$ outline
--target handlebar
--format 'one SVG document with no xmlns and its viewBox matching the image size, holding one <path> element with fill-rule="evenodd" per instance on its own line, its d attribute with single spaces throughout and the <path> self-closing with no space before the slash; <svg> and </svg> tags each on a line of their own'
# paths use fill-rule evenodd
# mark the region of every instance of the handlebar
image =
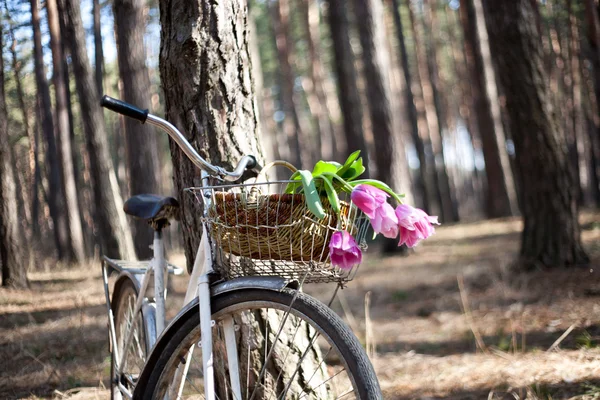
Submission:
<svg viewBox="0 0 600 400">
<path fill-rule="evenodd" d="M 251 155 L 247 155 L 242 157 L 233 171 L 228 171 L 221 167 L 210 164 L 205 159 L 201 157 L 181 132 L 173 125 L 169 122 L 135 106 L 117 99 L 104 95 L 101 100 L 100 105 L 112 111 L 137 120 L 143 123 L 147 122 L 167 132 L 174 141 L 194 164 L 211 175 L 220 177 L 223 180 L 232 182 L 240 179 L 246 170 L 252 170 L 257 172 L 261 169 L 255 157 Z"/>
</svg>

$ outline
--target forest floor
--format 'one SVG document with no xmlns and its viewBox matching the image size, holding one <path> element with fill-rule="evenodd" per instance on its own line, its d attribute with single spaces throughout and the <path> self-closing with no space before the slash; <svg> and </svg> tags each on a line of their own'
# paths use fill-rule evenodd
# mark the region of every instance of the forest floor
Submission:
<svg viewBox="0 0 600 400">
<path fill-rule="evenodd" d="M 581 217 L 583 242 L 593 262 L 585 267 L 514 274 L 509 269 L 518 252 L 521 222 L 516 218 L 440 227 L 434 237 L 421 245 L 408 257 L 377 257 L 373 248 L 353 281 L 341 292 L 345 307 L 337 300 L 333 306 L 350 324 L 361 339 L 375 345 L 374 362 L 386 399 L 600 399 L 600 213 L 584 212 Z M 0 399 L 24 398 L 89 399 L 109 399 L 107 387 L 110 368 L 103 289 L 99 264 L 69 270 L 30 273 L 31 291 L 0 289 Z M 324 300 L 329 290 L 319 285 L 305 289 Z M 180 299 L 186 283 L 183 278 L 174 283 L 174 291 Z M 365 297 L 370 297 L 368 321 L 365 317 Z M 366 334 L 367 322 L 377 328 Z M 183 264 L 183 256 L 171 260 Z"/>
</svg>

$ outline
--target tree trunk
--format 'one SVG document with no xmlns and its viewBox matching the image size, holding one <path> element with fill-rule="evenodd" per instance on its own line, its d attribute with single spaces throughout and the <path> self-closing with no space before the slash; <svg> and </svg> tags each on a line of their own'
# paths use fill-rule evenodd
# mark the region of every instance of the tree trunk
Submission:
<svg viewBox="0 0 600 400">
<path fill-rule="evenodd" d="M 590 140 L 592 149 L 592 162 L 590 166 L 590 182 L 597 206 L 600 206 L 600 116 L 597 111 L 600 110 L 600 6 L 593 0 L 585 0 L 585 13 L 587 17 L 588 35 L 588 39 L 591 49 L 591 59 L 593 66 L 593 75 L 596 111 L 592 114 L 593 129 L 590 132 Z"/>
<path fill-rule="evenodd" d="M 197 150 L 212 163 L 229 169 L 233 167 L 243 154 L 254 154 L 262 164 L 262 154 L 257 133 L 257 112 L 253 94 L 247 26 L 247 10 L 244 2 L 228 1 L 219 3 L 219 7 L 210 7 L 204 1 L 162 0 L 160 4 L 161 34 L 160 70 L 165 94 L 167 119 L 179 128 Z M 201 185 L 199 170 L 187 158 L 175 143 L 171 141 L 171 153 L 173 161 L 175 185 L 179 194 L 186 256 L 190 268 L 194 259 L 202 232 L 201 213 L 194 197 L 184 191 L 184 187 Z M 280 370 L 285 367 L 276 362 L 266 372 L 265 382 L 275 382 Z M 254 376 L 247 381 L 255 382 L 261 365 L 251 371 Z M 281 394 L 281 388 L 271 387 L 266 390 Z M 298 334 L 298 340 L 307 340 L 307 336 Z M 259 320 L 266 317 L 259 315 L 254 316 Z M 264 319 L 257 326 L 264 325 Z"/>
<path fill-rule="evenodd" d="M 117 0 L 113 1 L 119 70 L 123 86 L 123 100 L 144 109 L 149 109 L 151 96 L 149 75 L 145 63 L 145 50 L 144 43 L 145 21 L 144 12 L 145 2 L 141 0 Z M 131 195 L 147 193 L 155 193 L 159 190 L 157 174 L 159 171 L 157 133 L 149 124 L 141 124 L 133 119 L 125 117 L 125 139 L 129 181 L 129 191 Z M 149 246 L 153 239 L 153 231 L 145 221 L 136 220 L 134 225 L 136 254 L 142 259 L 152 258 L 152 251 Z"/>
<path fill-rule="evenodd" d="M 319 159 L 333 159 L 335 153 L 334 149 L 335 145 L 333 126 L 328 108 L 326 95 L 324 87 L 324 75 L 323 66 L 321 60 L 321 42 L 320 21 L 319 2 L 315 0 L 303 0 L 301 5 L 302 10 L 309 56 L 309 64 L 310 86 L 314 95 L 311 102 L 311 111 L 317 122 L 317 127 L 318 139 L 317 137 Z"/>
<path fill-rule="evenodd" d="M 330 27 L 334 54 L 334 63 L 338 86 L 338 93 L 343 119 L 343 126 L 346 142 L 346 152 L 349 154 L 360 149 L 364 165 L 369 165 L 369 156 L 363 132 L 363 115 L 360 95 L 357 84 L 358 81 L 354 57 L 350 41 L 347 5 L 344 0 L 328 0 L 328 23 Z"/>
<path fill-rule="evenodd" d="M 135 259 L 135 252 L 131 233 L 123 209 L 123 202 L 120 194 L 116 177 L 108 149 L 107 137 L 103 119 L 102 110 L 98 104 L 99 98 L 87 54 L 84 32 L 80 14 L 79 0 L 59 0 L 60 15 L 64 17 L 65 39 L 70 44 L 71 56 L 80 106 L 83 117 L 83 126 L 85 134 L 87 151 L 90 160 L 91 180 L 94 196 L 97 222 L 103 254 L 112 257 L 120 257 L 126 259 Z"/>
<path fill-rule="evenodd" d="M 458 210 L 455 203 L 444 155 L 444 126 L 448 130 L 447 117 L 448 112 L 443 96 L 444 89 L 443 89 L 439 70 L 438 51 L 438 44 L 436 38 L 436 34 L 439 28 L 437 20 L 434 0 L 424 0 L 424 37 L 430 41 L 425 47 L 425 56 L 429 82 L 431 86 L 431 98 L 432 102 L 431 107 L 435 112 L 437 122 L 436 129 L 430 130 L 432 147 L 433 152 L 435 159 L 437 186 L 441 203 L 442 209 L 441 219 L 445 221 L 459 221 Z"/>
<path fill-rule="evenodd" d="M 294 56 L 293 42 L 291 38 L 290 25 L 290 9 L 288 0 L 280 0 L 269 5 L 274 27 L 277 53 L 280 71 L 280 97 L 284 116 L 283 125 L 286 136 L 289 149 L 289 157 L 292 163 L 298 168 L 302 168 L 304 162 L 308 168 L 310 155 L 309 142 L 306 136 L 307 132 L 303 130 L 301 125 L 298 107 L 294 93 L 294 88 L 296 76 L 293 69 L 295 63 Z"/>
<path fill-rule="evenodd" d="M 47 0 L 46 4 L 53 64 L 53 81 L 54 85 L 56 110 L 55 112 L 58 144 L 58 157 L 62 167 L 62 177 L 65 189 L 65 202 L 75 260 L 80 263 L 86 258 L 82 227 L 78 204 L 78 192 L 75 179 L 75 168 L 73 162 L 69 120 L 66 90 L 68 82 L 64 81 L 62 42 L 56 4 L 56 0 Z"/>
<path fill-rule="evenodd" d="M 557 124 L 553 117 L 553 108 L 549 91 L 546 85 L 547 77 L 543 64 L 543 51 L 540 45 L 539 32 L 531 22 L 535 16 L 530 0 L 500 2 L 486 1 L 485 11 L 492 55 L 497 66 L 499 78 L 506 97 L 506 106 L 510 119 L 511 134 L 515 144 L 517 167 L 523 183 L 522 210 L 524 222 L 520 259 L 523 268 L 530 268 L 539 266 L 558 267 L 585 263 L 589 260 L 582 247 L 578 220 L 577 191 L 573 184 L 574 180 L 564 135 L 557 128 Z"/>
<path fill-rule="evenodd" d="M 27 168 L 23 168 L 23 173 L 24 179 L 18 185 L 20 188 L 19 192 L 23 201 L 18 204 L 20 218 L 23 226 L 24 233 L 28 226 L 32 226 L 31 210 L 26 206 L 31 204 L 31 200 L 27 189 L 34 178 L 35 174 L 35 161 L 33 149 L 33 134 L 29 122 L 29 113 L 25 101 L 25 96 L 23 91 L 21 74 L 22 64 L 18 59 L 17 50 L 17 40 L 14 31 L 14 23 L 10 16 L 7 3 L 5 1 L 5 14 L 9 24 L 11 62 L 12 70 L 14 78 L 18 104 L 22 114 L 23 124 L 25 135 L 30 142 L 28 149 L 28 157 Z M 12 163 L 15 173 L 19 167 L 16 161 Z M 18 181 L 16 175 L 14 181 Z M 13 151 L 10 155 L 14 155 Z"/>
<path fill-rule="evenodd" d="M 383 23 L 383 3 L 379 0 L 354 0 L 355 15 L 360 16 L 361 21 L 358 25 L 362 51 L 362 57 L 366 82 L 366 94 L 368 102 L 374 139 L 374 148 L 377 155 L 375 162 L 377 169 L 377 179 L 387 183 L 398 191 L 410 191 L 410 183 L 404 146 L 398 130 L 394 127 L 392 115 L 389 62 L 385 45 L 385 27 Z M 386 252 L 398 247 L 396 241 L 392 240 L 393 246 L 389 243 L 385 244 L 384 248 Z"/>
<path fill-rule="evenodd" d="M 47 147 L 46 152 L 47 172 L 49 185 L 48 192 L 48 205 L 51 217 L 54 223 L 54 235 L 59 259 L 68 262 L 72 261 L 74 256 L 63 199 L 64 188 L 61 178 L 61 168 L 58 156 L 51 105 L 50 92 L 45 73 L 40 25 L 39 5 L 38 0 L 30 0 L 34 40 L 34 56 L 35 72 L 38 95 L 40 99 L 41 114 L 42 120 L 41 124 Z"/>
<path fill-rule="evenodd" d="M 468 69 L 470 70 L 472 95 L 478 129 L 482 144 L 487 182 L 487 189 L 485 193 L 485 203 L 486 215 L 491 218 L 513 215 L 518 212 L 516 194 L 510 164 L 506 150 L 504 133 L 500 119 L 499 107 L 494 73 L 490 57 L 489 45 L 480 6 L 475 7 L 474 1 L 478 2 L 481 0 L 461 0 L 460 9 L 460 15 L 465 41 L 465 49 Z"/>
<path fill-rule="evenodd" d="M 13 166 L 11 162 L 8 126 L 8 115 L 5 97 L 4 80 L 4 60 L 0 56 L 0 259 L 2 270 L 2 287 L 24 288 L 28 286 L 26 273 L 29 257 L 26 244 L 23 240 L 24 236 L 18 220 L 17 201 L 17 190 L 14 180 Z M 3 33 L 2 24 L 0 24 L 0 48 L 3 49 Z"/>
<path fill-rule="evenodd" d="M 430 189 L 427 184 L 428 168 L 425 151 L 425 146 L 419 133 L 418 112 L 416 106 L 415 98 L 412 91 L 413 84 L 403 30 L 402 18 L 400 12 L 400 7 L 399 0 L 392 0 L 392 9 L 396 30 L 396 34 L 400 49 L 400 63 L 405 82 L 404 90 L 406 114 L 410 124 L 410 129 L 411 135 L 419 161 L 419 178 L 416 185 L 417 191 L 422 200 L 421 208 L 428 213 L 431 213 L 431 194 Z"/>
<path fill-rule="evenodd" d="M 259 141 L 263 144 L 265 159 L 270 160 L 275 160 L 280 159 L 277 133 L 278 135 L 278 129 L 273 118 L 273 104 L 271 90 L 264 88 L 263 73 L 259 48 L 259 41 L 256 28 L 255 19 L 255 10 L 253 7 L 248 14 L 248 25 L 249 35 L 248 42 L 252 68 L 252 72 L 256 105 L 259 116 Z"/>
<path fill-rule="evenodd" d="M 99 0 L 92 0 L 93 27 L 94 37 L 95 61 L 95 79 L 98 94 L 104 94 L 103 81 L 104 65 L 103 47 L 101 31 L 101 14 L 100 16 L 101 9 Z"/>
</svg>

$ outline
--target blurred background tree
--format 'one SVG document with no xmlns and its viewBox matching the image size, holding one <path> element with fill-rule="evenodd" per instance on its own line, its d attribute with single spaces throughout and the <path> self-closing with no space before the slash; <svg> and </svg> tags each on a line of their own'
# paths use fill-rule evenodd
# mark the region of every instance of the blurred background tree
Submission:
<svg viewBox="0 0 600 400">
<path fill-rule="evenodd" d="M 598 0 L 514 1 L 514 10 L 491 0 L 249 0 L 249 74 L 255 86 L 258 132 L 267 156 L 288 159 L 298 167 L 309 168 L 320 158 L 341 160 L 354 150 L 362 149 L 369 175 L 387 180 L 412 196 L 415 205 L 449 223 L 522 215 L 525 221 L 521 256 L 527 265 L 556 267 L 585 263 L 586 258 L 579 243 L 578 209 L 600 207 L 600 6 Z M 151 230 L 134 224 L 133 235 L 121 210 L 123 198 L 140 192 L 174 193 L 173 170 L 181 171 L 183 161 L 172 159 L 167 138 L 97 107 L 101 92 L 133 102 L 161 116 L 165 109 L 164 92 L 189 72 L 185 64 L 178 65 L 171 82 L 161 82 L 159 73 L 160 13 L 157 1 L 46 0 L 3 0 L 0 7 L 2 41 L 2 97 L 7 117 L 1 116 L 3 186 L 10 179 L 12 191 L 4 191 L 2 220 L 20 233 L 20 249 L 27 248 L 35 261 L 31 268 L 78 262 L 104 254 L 148 258 L 147 237 Z M 16 246 L 1 247 L 3 275 L 29 268 L 29 263 L 13 263 Z M 180 246 L 179 229 L 170 230 L 172 246 Z M 527 26 L 526 38 L 511 31 L 512 26 Z M 175 118 L 172 122 L 191 133 L 191 124 Z M 215 162 L 232 162 L 221 154 L 214 154 Z M 3 278 L 3 286 L 22 279 Z M 187 99 L 191 108 L 201 97 Z M 175 171 L 177 185 L 186 184 Z"/>
</svg>

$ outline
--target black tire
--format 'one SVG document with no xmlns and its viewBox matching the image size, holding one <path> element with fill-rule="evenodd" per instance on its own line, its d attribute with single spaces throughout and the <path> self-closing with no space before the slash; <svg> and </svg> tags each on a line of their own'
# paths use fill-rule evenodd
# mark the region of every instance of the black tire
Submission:
<svg viewBox="0 0 600 400">
<path fill-rule="evenodd" d="M 136 382 L 142 370 L 150 349 L 148 347 L 146 320 L 141 310 L 134 320 L 136 332 L 128 351 L 131 351 L 133 344 L 141 347 L 142 357 L 128 356 L 127 361 L 129 363 L 118 378 L 115 374 L 115 353 L 111 344 L 111 400 L 121 400 L 124 398 L 118 389 L 117 382 L 120 381 L 127 387 L 131 394 L 134 390 Z M 137 286 L 132 282 L 131 278 L 125 278 L 116 286 L 111 303 L 115 325 L 115 330 L 119 347 L 119 358 L 123 347 L 124 336 L 127 328 L 122 324 L 127 324 L 130 317 L 131 319 L 130 306 L 135 304 L 138 294 Z M 134 363 L 134 365 L 128 365 Z"/>
<path fill-rule="evenodd" d="M 281 292 L 257 289 L 248 289 L 223 294 L 212 299 L 212 317 L 218 324 L 225 315 L 236 315 L 234 319 L 239 328 L 240 315 L 243 311 L 254 316 L 266 309 L 266 321 L 271 322 L 270 310 L 277 312 L 290 309 L 292 303 L 290 320 L 309 322 L 310 326 L 306 330 L 308 337 L 313 332 L 318 332 L 309 343 L 308 348 L 322 346 L 316 344 L 317 338 L 322 337 L 328 342 L 329 349 L 324 357 L 321 350 L 311 350 L 322 360 L 314 369 L 313 375 L 306 381 L 307 376 L 303 377 L 307 386 L 317 372 L 327 371 L 322 379 L 326 378 L 332 374 L 329 365 L 323 363 L 334 347 L 339 357 L 335 359 L 342 371 L 347 370 L 348 380 L 357 399 L 383 399 L 375 372 L 362 346 L 350 329 L 332 310 L 314 298 L 291 289 L 286 289 Z M 194 306 L 194 312 L 184 313 L 183 321 L 165 334 L 164 340 L 159 341 L 146 367 L 138 393 L 143 393 L 141 399 L 163 399 L 165 388 L 174 372 L 183 359 L 189 345 L 196 343 L 199 337 L 199 315 L 198 308 Z M 275 330 L 270 331 L 266 328 L 263 343 L 275 347 L 280 341 L 284 349 L 285 341 L 278 335 L 272 340 Z M 310 387 L 308 398 L 322 398 L 320 394 L 324 389 L 315 389 L 325 384 L 326 393 L 330 392 L 331 383 L 326 383 L 330 378 L 318 384 L 315 388 Z M 238 339 L 243 335 L 244 327 L 236 330 L 238 349 L 243 354 L 243 340 Z M 275 397 L 294 398 L 292 394 L 286 391 L 275 391 Z M 215 365 L 220 363 L 216 344 L 213 352 Z M 215 367 L 215 384 L 219 393 L 218 371 Z M 286 319 L 280 318 L 277 313 L 274 320 L 286 323 Z M 297 356 L 299 360 L 298 365 L 303 365 L 304 356 Z M 250 372 L 244 378 L 240 378 L 241 382 L 249 381 Z M 305 393 L 303 388 L 296 396 L 304 397 Z M 296 340 L 295 333 L 290 342 L 287 336 L 288 345 Z M 241 368 L 245 356 L 239 355 Z M 250 367 L 250 349 L 248 352 L 248 370 Z M 246 397 L 254 389 L 247 388 Z M 278 389 L 279 375 L 274 384 Z M 259 349 L 264 345 L 260 344 L 253 347 Z M 282 364 L 286 366 L 287 354 Z M 269 397 L 258 395 L 255 399 Z M 294 328 L 299 331 L 300 322 Z M 228 366 L 224 366 L 222 371 L 227 371 Z M 251 340 L 247 339 L 249 349 Z M 337 379 L 338 371 L 333 377 Z M 220 400 L 224 400 L 221 393 Z"/>
</svg>

